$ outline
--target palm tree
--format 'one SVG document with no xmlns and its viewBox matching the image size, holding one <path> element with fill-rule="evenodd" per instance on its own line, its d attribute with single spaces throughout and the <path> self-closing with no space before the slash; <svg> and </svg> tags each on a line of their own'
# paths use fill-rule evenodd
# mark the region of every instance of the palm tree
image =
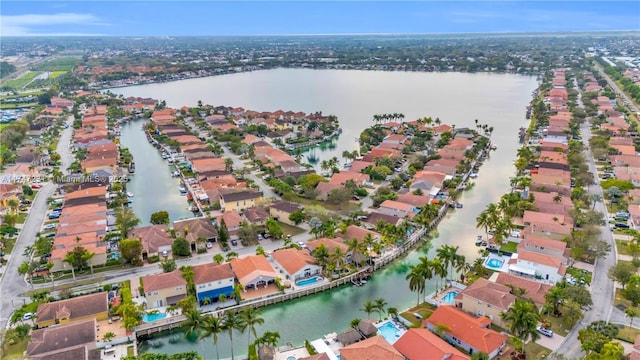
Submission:
<svg viewBox="0 0 640 360">
<path fill-rule="evenodd" d="M 273 347 L 277 346 L 280 336 L 279 332 L 266 331 L 263 335 L 263 336 L 258 339 L 257 342 L 262 344 L 266 344 Z"/>
<path fill-rule="evenodd" d="M 264 319 L 260 315 L 260 310 L 257 308 L 251 307 L 247 307 L 241 310 L 239 314 L 242 321 L 244 327 L 248 329 L 248 347 L 251 343 L 251 334 L 253 334 L 255 339 L 257 338 L 255 326 L 264 324 Z"/>
<path fill-rule="evenodd" d="M 371 313 L 376 311 L 376 304 L 369 300 L 368 300 L 364 303 L 363 308 L 359 309 L 367 314 L 367 318 L 369 319 Z"/>
<path fill-rule="evenodd" d="M 386 305 L 388 305 L 386 301 L 382 298 L 378 298 L 376 299 L 375 300 L 375 306 L 376 310 L 379 314 L 379 320 L 382 320 L 382 314 L 384 314 Z"/>
<path fill-rule="evenodd" d="M 203 331 L 200 337 L 202 339 L 212 335 L 213 344 L 216 349 L 216 359 L 219 359 L 219 350 L 217 345 L 218 339 L 218 334 L 222 333 L 224 329 L 222 321 L 217 317 L 210 314 L 205 316 L 202 322 L 201 327 Z"/>
<path fill-rule="evenodd" d="M 222 264 L 223 263 L 225 259 L 223 255 L 221 254 L 217 254 L 213 256 L 213 261 L 218 264 Z"/>
<path fill-rule="evenodd" d="M 125 238 L 128 236 L 129 231 L 136 227 L 140 223 L 140 219 L 136 216 L 132 209 L 128 207 L 120 207 L 116 212 L 115 220 L 117 229 L 120 231 L 122 237 Z"/>
<path fill-rule="evenodd" d="M 510 322 L 510 332 L 524 343 L 526 343 L 529 338 L 534 341 L 540 338 L 540 334 L 535 330 L 540 319 L 540 316 L 535 305 L 530 300 L 516 299 L 512 307 L 508 311 L 501 314 L 502 320 Z M 525 354 L 525 349 L 523 345 L 522 349 L 522 353 Z"/>
<path fill-rule="evenodd" d="M 231 171 L 233 170 L 233 160 L 230 158 L 225 158 L 224 162 L 225 166 L 225 170 L 230 172 Z"/>
<path fill-rule="evenodd" d="M 457 246 L 453 247 L 448 245 L 442 245 L 436 252 L 438 257 L 442 262 L 445 268 L 447 268 L 450 270 L 449 273 L 452 274 L 452 267 L 456 264 L 458 255 L 456 251 L 460 248 Z"/>
<path fill-rule="evenodd" d="M 193 309 L 185 313 L 187 326 L 187 330 L 185 332 L 185 337 L 189 337 L 195 334 L 198 340 L 202 339 L 201 334 L 202 329 L 203 331 L 204 320 L 200 311 Z"/>
<path fill-rule="evenodd" d="M 387 314 L 391 317 L 395 319 L 398 317 L 399 312 L 397 308 L 393 307 L 389 307 L 388 309 L 387 307 Z"/>
<path fill-rule="evenodd" d="M 237 252 L 231 251 L 226 254 L 226 261 L 228 262 L 233 259 L 237 258 L 240 255 Z"/>
<path fill-rule="evenodd" d="M 232 360 L 234 359 L 233 344 L 233 331 L 238 330 L 242 332 L 245 326 L 242 320 L 238 314 L 232 311 L 229 311 L 224 314 L 222 321 L 223 325 L 223 329 L 228 331 L 229 336 L 231 344 L 231 356 Z"/>
<path fill-rule="evenodd" d="M 358 330 L 361 319 L 357 318 L 355 318 L 351 320 L 350 323 L 351 328 Z"/>
<path fill-rule="evenodd" d="M 335 250 L 330 254 L 330 261 L 335 265 L 335 269 L 340 270 L 341 270 L 345 262 L 346 255 L 344 251 L 339 247 L 337 247 L 333 249 Z"/>
<path fill-rule="evenodd" d="M 319 265 L 324 269 L 329 261 L 330 256 L 328 250 L 324 244 L 321 244 L 314 249 L 313 249 L 311 253 L 314 257 Z"/>
<path fill-rule="evenodd" d="M 411 291 L 415 291 L 417 294 L 417 305 L 421 304 L 420 303 L 420 295 L 424 292 L 425 288 L 425 279 L 422 271 L 419 266 L 412 265 L 409 267 L 410 271 L 406 276 L 405 279 L 409 281 L 409 287 Z"/>
<path fill-rule="evenodd" d="M 444 263 L 438 258 L 434 258 L 431 262 L 431 267 L 434 276 L 438 276 L 439 278 L 446 279 L 447 273 L 446 267 Z M 437 284 L 436 289 L 436 295 L 439 291 L 439 279 L 437 279 L 436 284 Z"/>
</svg>

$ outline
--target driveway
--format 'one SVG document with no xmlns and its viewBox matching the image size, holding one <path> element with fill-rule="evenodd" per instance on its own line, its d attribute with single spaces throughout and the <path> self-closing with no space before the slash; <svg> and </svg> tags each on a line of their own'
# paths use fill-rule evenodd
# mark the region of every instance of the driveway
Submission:
<svg viewBox="0 0 640 360">
<path fill-rule="evenodd" d="M 536 342 L 537 344 L 542 346 L 553 351 L 557 350 L 563 342 L 565 339 L 565 337 L 559 335 L 554 333 L 553 337 L 549 337 L 542 335 Z"/>
</svg>

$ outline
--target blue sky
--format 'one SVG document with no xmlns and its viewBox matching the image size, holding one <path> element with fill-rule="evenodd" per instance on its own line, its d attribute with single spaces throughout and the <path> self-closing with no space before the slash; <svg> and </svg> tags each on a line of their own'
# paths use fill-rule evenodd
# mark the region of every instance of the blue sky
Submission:
<svg viewBox="0 0 640 360">
<path fill-rule="evenodd" d="M 161 1 L 75 1 L 28 1 L 2 0 L 0 7 L 0 35 L 5 36 L 59 35 L 108 35 L 133 36 L 305 34 L 404 33 L 530 32 L 628 30 L 640 30 L 640 2 L 634 1 L 420 1 Z"/>
</svg>

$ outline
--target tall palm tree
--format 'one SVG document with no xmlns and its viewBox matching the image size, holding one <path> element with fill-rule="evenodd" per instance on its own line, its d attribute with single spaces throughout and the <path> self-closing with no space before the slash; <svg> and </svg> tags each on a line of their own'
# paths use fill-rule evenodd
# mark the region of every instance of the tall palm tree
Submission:
<svg viewBox="0 0 640 360">
<path fill-rule="evenodd" d="M 424 292 L 425 288 L 425 279 L 423 273 L 419 267 L 415 265 L 411 265 L 409 268 L 410 270 L 408 274 L 406 275 L 405 279 L 409 281 L 409 287 L 411 291 L 415 291 L 417 294 L 417 305 L 421 304 L 420 303 L 420 295 Z"/>
<path fill-rule="evenodd" d="M 425 256 L 419 258 L 419 262 L 417 265 L 418 269 L 422 276 L 424 284 L 423 285 L 423 291 L 426 291 L 427 287 L 427 280 L 431 280 L 433 278 L 434 274 L 432 263 L 432 261 L 430 260 Z"/>
<path fill-rule="evenodd" d="M 219 350 L 217 345 L 218 339 L 218 334 L 222 333 L 224 329 L 222 321 L 217 317 L 210 314 L 203 318 L 201 327 L 203 331 L 200 337 L 202 339 L 212 335 L 213 344 L 216 349 L 216 359 L 220 360 L 219 359 Z"/>
<path fill-rule="evenodd" d="M 431 262 L 431 267 L 433 271 L 434 276 L 438 276 L 438 278 L 446 279 L 447 273 L 446 267 L 442 261 L 438 258 L 434 258 Z M 439 279 L 437 279 L 436 284 L 437 284 L 436 289 L 436 295 L 439 291 Z"/>
<path fill-rule="evenodd" d="M 238 330 L 242 332 L 244 328 L 244 323 L 241 318 L 237 313 L 232 311 L 227 311 L 224 315 L 222 319 L 223 329 L 227 330 L 228 332 L 231 344 L 231 356 L 232 360 L 234 359 L 233 344 L 233 331 Z"/>
<path fill-rule="evenodd" d="M 252 307 L 247 307 L 240 311 L 239 315 L 242 321 L 244 327 L 248 329 L 248 347 L 251 343 L 251 334 L 253 334 L 254 338 L 257 338 L 255 326 L 264 324 L 264 319 L 260 315 L 260 309 Z"/>
<path fill-rule="evenodd" d="M 335 269 L 340 270 L 341 270 L 345 262 L 346 255 L 344 251 L 340 247 L 336 247 L 332 253 L 330 255 L 330 261 L 335 265 Z"/>
<path fill-rule="evenodd" d="M 187 326 L 187 330 L 185 332 L 185 337 L 189 337 L 195 334 L 199 341 L 202 339 L 201 335 L 202 329 L 203 331 L 204 320 L 200 311 L 193 309 L 185 313 Z"/>
<path fill-rule="evenodd" d="M 457 255 L 458 246 L 451 246 L 445 244 L 440 247 L 436 252 L 438 257 L 442 262 L 445 268 L 449 269 L 448 273 L 452 275 L 452 267 L 456 262 L 458 254 Z"/>
<path fill-rule="evenodd" d="M 540 334 L 535 330 L 540 319 L 540 316 L 535 305 L 530 300 L 516 299 L 512 307 L 508 311 L 501 314 L 502 319 L 510 323 L 509 326 L 511 334 L 523 341 L 525 344 L 529 338 L 534 341 L 540 338 Z M 523 345 L 522 349 L 522 353 L 525 354 L 525 350 Z"/>
<path fill-rule="evenodd" d="M 376 304 L 373 302 L 369 300 L 368 299 L 360 310 L 366 313 L 369 320 L 371 313 L 376 311 Z"/>
<path fill-rule="evenodd" d="M 327 247 L 323 244 L 321 244 L 314 249 L 313 249 L 311 253 L 314 257 L 319 265 L 324 269 L 329 261 L 330 256 Z"/>
<path fill-rule="evenodd" d="M 382 316 L 385 312 L 385 308 L 388 304 L 385 299 L 384 299 L 380 297 L 376 299 L 375 300 L 375 306 L 376 310 L 379 314 L 379 320 L 382 320 Z"/>
<path fill-rule="evenodd" d="M 397 308 L 393 307 L 389 307 L 388 309 L 387 307 L 387 314 L 391 317 L 395 319 L 398 317 L 399 312 Z"/>
</svg>

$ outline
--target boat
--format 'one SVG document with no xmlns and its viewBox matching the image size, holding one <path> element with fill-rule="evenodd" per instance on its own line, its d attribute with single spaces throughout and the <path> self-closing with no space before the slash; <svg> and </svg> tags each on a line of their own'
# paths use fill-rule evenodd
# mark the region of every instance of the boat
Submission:
<svg viewBox="0 0 640 360">
<path fill-rule="evenodd" d="M 132 197 L 135 195 L 133 193 L 129 192 L 126 193 L 128 197 Z"/>
<path fill-rule="evenodd" d="M 478 177 L 478 173 L 477 173 L 474 172 L 470 174 L 469 177 L 474 179 Z"/>
<path fill-rule="evenodd" d="M 179 191 L 181 195 L 186 195 L 188 193 L 186 189 L 183 185 L 180 185 L 179 187 Z"/>
<path fill-rule="evenodd" d="M 459 208 L 463 208 L 463 204 L 458 202 L 456 202 L 455 207 L 459 209 Z"/>
<path fill-rule="evenodd" d="M 482 242 L 483 242 L 482 239 L 483 238 L 482 235 L 478 235 L 477 238 L 476 242 L 475 240 L 475 245 L 477 246 L 481 246 Z"/>
<path fill-rule="evenodd" d="M 361 280 L 360 281 L 361 284 L 366 284 L 367 282 L 368 281 L 363 279 Z"/>
<path fill-rule="evenodd" d="M 491 148 L 491 150 L 497 150 L 497 145 L 492 145 Z"/>
</svg>

